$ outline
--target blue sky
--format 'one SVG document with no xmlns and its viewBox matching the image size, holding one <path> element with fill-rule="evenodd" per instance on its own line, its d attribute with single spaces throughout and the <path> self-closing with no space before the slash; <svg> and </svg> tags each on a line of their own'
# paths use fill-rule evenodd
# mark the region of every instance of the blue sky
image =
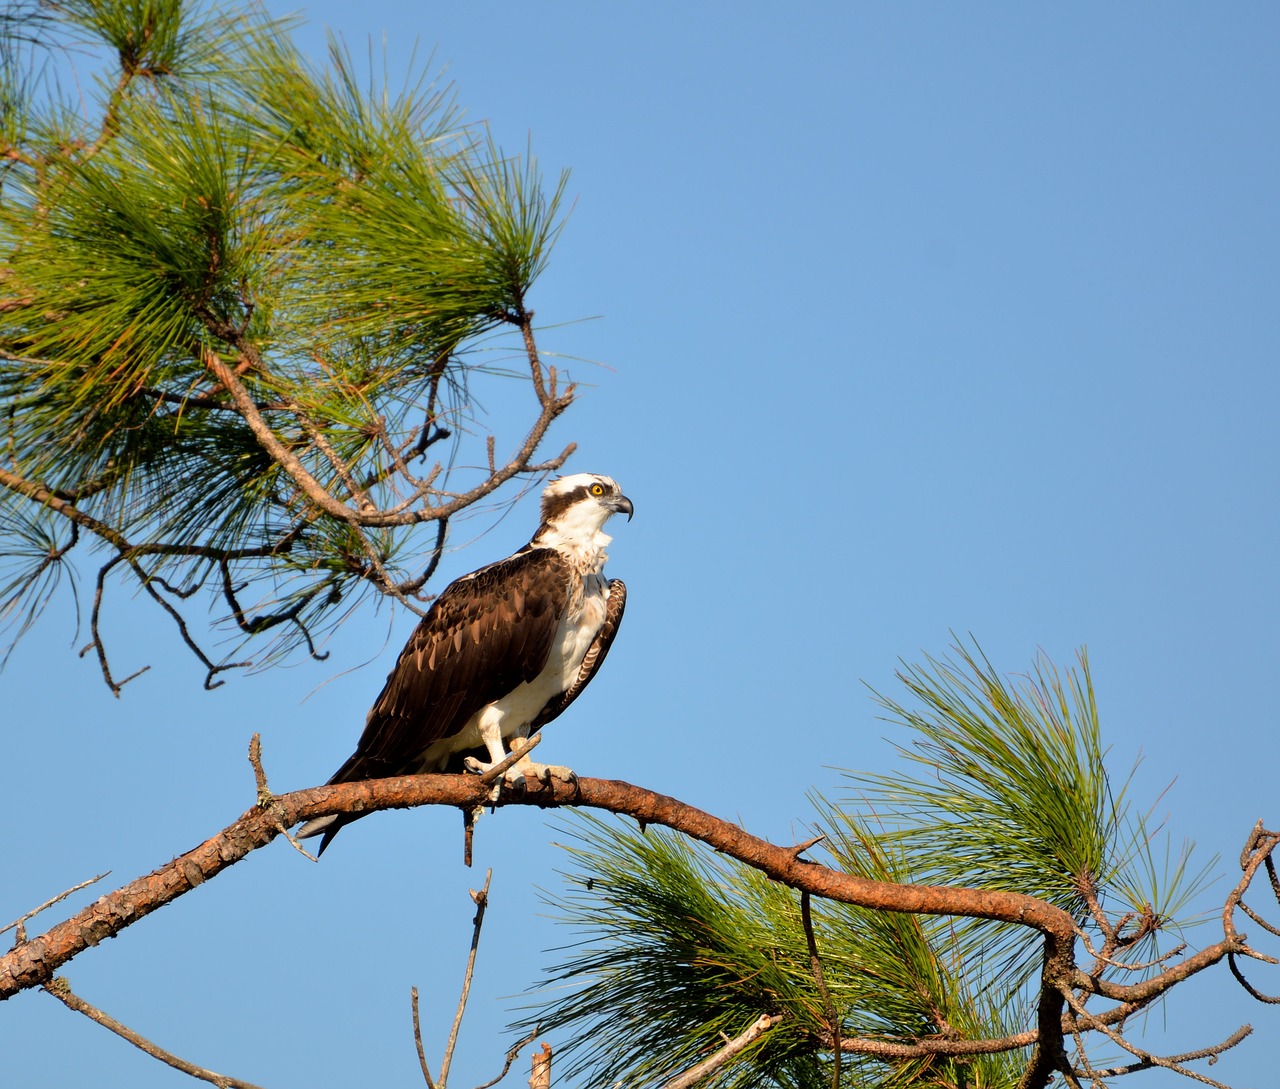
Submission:
<svg viewBox="0 0 1280 1089">
<path fill-rule="evenodd" d="M 569 167 L 573 213 L 531 302 L 546 328 L 540 339 L 588 389 L 551 439 L 580 444 L 570 468 L 613 474 L 636 503 L 636 519 L 616 527 L 610 570 L 629 584 L 628 618 L 602 677 L 547 734 L 539 758 L 662 790 L 784 842 L 810 817 L 805 791 L 842 792 L 838 768 L 889 770 L 894 756 L 866 687 L 892 692 L 897 662 L 946 653 L 954 632 L 973 634 L 1000 670 L 1025 672 L 1039 648 L 1065 666 L 1087 644 L 1115 775 L 1143 757 L 1135 787 L 1227 875 L 1255 820 L 1276 827 L 1277 506 L 1280 194 L 1280 14 L 1273 5 L 755 4 L 441 4 L 309 4 L 298 40 L 318 56 L 328 24 L 361 54 L 370 35 L 402 73 L 413 44 L 508 149 L 531 143 L 548 174 Z M 268 1086 L 419 1083 L 409 1023 L 409 986 L 422 988 L 433 1055 L 446 1033 L 469 935 L 470 889 L 495 870 L 475 993 L 452 1083 L 472 1086 L 496 1074 L 517 997 L 569 935 L 548 920 L 536 888 L 557 889 L 562 821 L 512 810 L 481 821 L 475 872 L 463 871 L 457 814 L 422 811 L 375 816 L 346 831 L 318 867 L 278 844 L 71 964 L 65 973 L 82 995 L 162 1044 L 200 1064 Z M 189 848 L 239 815 L 253 799 L 246 743 L 259 730 L 275 790 L 320 783 L 345 757 L 413 619 L 386 611 L 352 618 L 333 642 L 331 660 L 234 679 L 212 694 L 155 611 L 118 588 L 108 628 L 121 668 L 154 667 L 114 701 L 90 660 L 77 659 L 67 606 L 50 613 L 2 674 L 6 818 L 0 830 L 0 922 L 106 868 L 119 884 Z M 38 992 L 0 1010 L 0 1051 L 15 1086 L 189 1084 Z M 1212 1070 L 1237 1087 L 1270 1082 L 1276 1012 L 1250 1002 L 1224 972 L 1184 988 L 1149 1025 L 1152 1046 L 1203 1047 L 1251 1021 L 1258 1033 Z M 458 526 L 441 575 L 446 580 L 524 544 L 536 518 L 530 497 L 495 527 Z M 514 443 L 516 386 L 499 381 L 476 391 Z M 1162 1088 L 1176 1079 L 1157 1072 L 1134 1083 Z"/>
</svg>

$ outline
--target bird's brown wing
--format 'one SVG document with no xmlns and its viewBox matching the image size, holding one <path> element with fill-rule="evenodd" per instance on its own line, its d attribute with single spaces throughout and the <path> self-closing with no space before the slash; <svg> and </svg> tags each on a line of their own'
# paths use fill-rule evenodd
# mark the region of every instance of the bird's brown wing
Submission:
<svg viewBox="0 0 1280 1089">
<path fill-rule="evenodd" d="M 552 549 L 532 549 L 491 565 L 448 586 L 435 601 L 406 644 L 372 708 L 355 753 L 329 781 L 340 782 L 405 774 L 417 770 L 417 761 L 430 744 L 457 733 L 477 711 L 525 682 L 533 680 L 546 666 L 559 622 L 566 608 L 571 571 L 566 561 Z"/>
</svg>

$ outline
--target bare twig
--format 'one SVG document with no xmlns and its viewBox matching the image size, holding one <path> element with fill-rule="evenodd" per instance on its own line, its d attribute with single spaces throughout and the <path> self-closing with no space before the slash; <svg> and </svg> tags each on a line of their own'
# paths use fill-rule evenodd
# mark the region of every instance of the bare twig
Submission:
<svg viewBox="0 0 1280 1089">
<path fill-rule="evenodd" d="M 275 796 L 270 791 L 262 761 L 261 741 L 260 734 L 256 733 L 251 738 L 249 749 L 249 760 L 254 771 L 257 796 L 256 801 L 259 808 L 272 811 L 275 817 L 277 828 L 295 850 L 312 862 L 318 862 L 319 858 L 305 849 L 285 824 L 275 800 Z"/>
<path fill-rule="evenodd" d="M 1280 928 L 1268 922 L 1241 900 L 1238 905 L 1241 910 L 1252 920 L 1270 933 L 1274 935 L 1280 936 Z"/>
<path fill-rule="evenodd" d="M 1155 1055 L 1140 1048 L 1128 1041 L 1124 1036 L 1093 1018 L 1068 989 L 1064 988 L 1060 992 L 1066 1002 L 1076 1014 L 1085 1029 L 1100 1031 L 1104 1036 L 1139 1060 L 1139 1069 L 1154 1067 L 1164 1068 L 1217 1089 L 1231 1089 L 1224 1084 L 1183 1066 L 1177 1057 L 1164 1057 Z M 1192 1053 L 1197 1058 L 1200 1053 Z"/>
<path fill-rule="evenodd" d="M 74 994 L 65 979 L 56 978 L 44 985 L 43 989 L 73 1010 L 82 1014 L 105 1027 L 154 1058 L 190 1076 L 210 1083 L 223 1089 L 261 1089 L 252 1083 L 200 1067 L 163 1049 Z"/>
<path fill-rule="evenodd" d="M 16 920 L 0 928 L 0 935 L 11 929 L 15 929 L 15 946 L 26 943 L 25 922 L 32 918 L 50 907 L 55 905 L 75 893 L 101 880 L 110 874 L 109 870 L 92 878 L 86 880 L 60 893 L 22 915 Z"/>
<path fill-rule="evenodd" d="M 810 903 L 811 895 L 807 890 L 803 890 L 800 897 L 801 917 L 810 959 L 811 971 L 823 1002 L 824 1012 L 833 1040 L 841 1037 L 841 1026 L 837 1019 L 835 1008 L 825 981 L 814 930 Z M 841 1051 L 838 1047 L 833 1049 L 832 1089 L 840 1089 Z"/>
<path fill-rule="evenodd" d="M 501 1072 L 494 1078 L 475 1089 L 489 1089 L 504 1079 L 515 1060 L 524 1047 L 533 1041 L 541 1030 L 536 1026 L 529 1034 L 514 1045 L 508 1050 Z M 544 1044 L 544 1051 L 547 1055 L 547 1062 L 550 1062 L 550 1047 Z M 538 1062 L 536 1053 L 533 1061 Z"/>
<path fill-rule="evenodd" d="M 260 807 L 268 805 L 273 797 L 269 789 L 267 777 L 262 762 L 261 734 L 255 731 L 250 741 L 248 758 L 255 775 L 255 782 L 257 793 L 257 803 Z"/>
<path fill-rule="evenodd" d="M 419 1006 L 419 994 L 417 986 L 412 986 L 411 993 L 412 1022 L 416 1049 L 422 1073 L 429 1089 L 438 1089 L 431 1075 L 425 1055 L 421 1032 Z"/>
<path fill-rule="evenodd" d="M 489 869 L 486 874 L 485 882 L 480 892 L 472 891 L 471 895 L 477 909 L 473 922 L 473 932 L 460 999 L 449 1035 L 441 1065 L 439 1085 L 442 1089 L 446 1086 L 448 1074 L 452 1061 L 458 1034 L 465 1011 L 474 974 L 474 969 L 483 922 L 488 900 L 488 892 L 493 870 Z"/>
<path fill-rule="evenodd" d="M 1237 963 L 1235 954 L 1231 952 L 1228 956 L 1228 965 L 1232 974 L 1251 997 L 1266 1004 L 1280 1004 L 1280 996 L 1274 996 L 1266 994 L 1256 989 L 1244 976 Z"/>
<path fill-rule="evenodd" d="M 512 751 L 500 761 L 485 771 L 480 777 L 480 782 L 489 785 L 495 782 L 502 777 L 504 773 L 541 743 L 543 735 L 538 733 L 529 738 L 523 739 L 513 739 L 511 745 Z M 525 742 L 522 747 L 516 745 L 516 740 Z"/>
<path fill-rule="evenodd" d="M 1240 1043 L 1252 1033 L 1252 1026 L 1244 1025 L 1224 1041 L 1213 1046 L 1168 1057 L 1168 1061 L 1179 1064 L 1205 1058 L 1213 1060 L 1226 1051 Z M 1157 1064 L 1145 1060 L 1141 1060 L 1134 1063 L 1112 1068 L 1089 1070 L 1090 1074 L 1098 1078 L 1117 1077 L 1148 1069 Z"/>
<path fill-rule="evenodd" d="M 667 1082 L 662 1089 L 689 1089 L 703 1079 L 723 1067 L 783 1019 L 781 1014 L 766 1014 L 761 1016 L 739 1036 L 731 1040 L 707 1059 Z"/>
<path fill-rule="evenodd" d="M 793 846 L 791 850 L 797 859 L 804 853 L 814 846 L 824 841 L 827 837 L 825 833 L 821 833 L 799 844 Z"/>
</svg>

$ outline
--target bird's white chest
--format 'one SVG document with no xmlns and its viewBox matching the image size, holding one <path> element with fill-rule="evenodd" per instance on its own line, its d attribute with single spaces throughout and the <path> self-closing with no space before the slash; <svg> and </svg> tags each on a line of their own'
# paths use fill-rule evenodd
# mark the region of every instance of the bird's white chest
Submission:
<svg viewBox="0 0 1280 1089">
<path fill-rule="evenodd" d="M 581 594 L 570 599 L 569 607 L 560 622 L 552 652 L 542 676 L 555 683 L 551 695 L 563 691 L 574 683 L 586 654 L 603 625 L 607 610 L 608 588 L 602 574 L 589 574 L 583 578 Z"/>
<path fill-rule="evenodd" d="M 490 707 L 501 716 L 503 737 L 508 738 L 536 717 L 548 701 L 568 689 L 576 680 L 586 654 L 604 624 L 609 590 L 603 576 L 592 573 L 583 578 L 580 590 L 575 590 L 560 621 L 546 665 L 537 678 L 523 685 Z"/>
</svg>

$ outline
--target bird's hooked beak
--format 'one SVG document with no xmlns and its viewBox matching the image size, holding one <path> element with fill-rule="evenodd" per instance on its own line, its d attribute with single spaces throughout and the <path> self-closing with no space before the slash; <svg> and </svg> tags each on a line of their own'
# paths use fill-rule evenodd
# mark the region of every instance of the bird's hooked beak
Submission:
<svg viewBox="0 0 1280 1089">
<path fill-rule="evenodd" d="M 618 496 L 612 497 L 604 501 L 604 505 L 610 510 L 615 513 L 625 513 L 629 522 L 634 512 L 633 504 L 629 498 L 625 496 Z"/>
</svg>

